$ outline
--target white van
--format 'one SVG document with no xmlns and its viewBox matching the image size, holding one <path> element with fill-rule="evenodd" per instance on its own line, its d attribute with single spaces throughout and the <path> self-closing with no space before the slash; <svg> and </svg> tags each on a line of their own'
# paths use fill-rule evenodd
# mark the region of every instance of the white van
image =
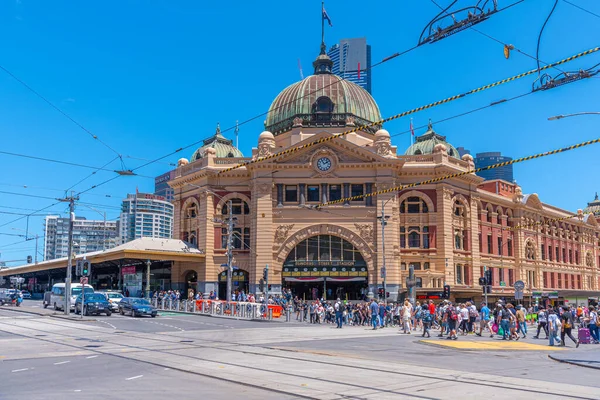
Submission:
<svg viewBox="0 0 600 400">
<path fill-rule="evenodd" d="M 50 299 L 44 301 L 44 308 L 50 305 L 54 307 L 55 310 L 62 310 L 64 307 L 65 297 L 65 283 L 57 283 L 52 287 L 52 291 L 50 293 Z M 74 310 L 75 301 L 77 297 L 82 293 L 82 285 L 78 283 L 71 283 L 71 294 L 70 309 Z M 85 285 L 84 292 L 86 294 L 90 293 L 94 293 L 94 288 L 90 285 Z"/>
</svg>

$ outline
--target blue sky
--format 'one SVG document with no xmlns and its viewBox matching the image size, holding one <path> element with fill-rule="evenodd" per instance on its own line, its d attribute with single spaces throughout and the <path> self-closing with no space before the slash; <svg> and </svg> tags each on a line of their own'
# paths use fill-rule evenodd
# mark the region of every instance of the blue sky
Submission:
<svg viewBox="0 0 600 400">
<path fill-rule="evenodd" d="M 87 2 L 28 0 L 1 0 L 0 5 L 0 65 L 9 70 L 121 154 L 128 169 L 152 159 L 212 135 L 218 121 L 224 129 L 267 110 L 274 97 L 288 85 L 300 79 L 296 60 L 300 59 L 306 76 L 320 45 L 320 2 L 316 0 L 247 2 L 243 1 L 216 2 L 156 0 Z M 599 137 L 597 117 L 589 116 L 547 122 L 547 116 L 583 111 L 598 111 L 600 76 L 526 97 L 434 126 L 455 146 L 464 146 L 474 152 L 497 151 L 516 158 Z M 501 45 L 472 31 L 465 31 L 437 43 L 424 46 L 373 69 L 373 94 L 385 117 L 537 67 L 534 60 L 515 52 L 505 61 Z M 0 70 L 0 150 L 96 166 L 108 163 L 116 155 L 4 72 Z M 431 1 L 378 1 L 332 0 L 325 4 L 334 26 L 325 30 L 328 47 L 343 38 L 365 36 L 371 45 L 373 62 L 415 45 L 423 28 L 439 11 Z M 526 193 L 538 193 L 542 201 L 573 211 L 586 205 L 600 186 L 598 177 L 600 144 L 515 166 L 515 177 Z M 0 180 L 0 191 L 55 198 L 93 170 L 0 154 L 3 176 Z M 597 33 L 598 19 L 561 0 L 541 39 L 540 60 L 552 62 L 600 44 Z M 534 56 L 538 33 L 554 0 L 528 0 L 477 25 L 479 30 Z M 414 126 L 426 124 L 429 118 L 435 121 L 532 90 L 533 76 L 414 115 Z M 122 197 L 136 190 L 153 191 L 153 179 L 138 177 L 122 177 L 82 195 L 82 200 L 115 220 Z M 5 213 L 27 213 L 52 204 L 53 200 L 0 193 L 0 226 L 0 233 L 21 234 L 27 219 L 8 224 L 20 216 Z M 0 260 L 23 259 L 34 250 L 34 242 L 18 243 L 21 237 L 0 235 Z M 240 127 L 240 149 L 248 156 L 262 129 L 263 117 Z M 166 171 L 181 157 L 189 158 L 195 149 L 190 149 L 137 171 L 152 178 Z M 600 53 L 564 65 L 562 71 L 586 68 L 600 62 Z M 115 175 L 111 172 L 101 171 L 73 188 L 82 191 Z M 408 130 L 408 117 L 385 125 L 392 135 Z M 43 235 L 42 215 L 29 217 L 29 233 Z M 405 134 L 391 138 L 401 152 L 409 146 L 410 136 Z M 600 15 L 600 6 L 589 1 L 571 0 Z M 101 219 L 99 213 L 79 206 L 76 214 Z M 46 210 L 63 213 L 67 205 L 59 204 Z M 106 168 L 121 169 L 119 160 Z M 500 8 L 515 1 L 499 0 Z M 457 6 L 476 3 L 459 0 Z M 442 6 L 452 1 L 438 0 Z"/>
</svg>

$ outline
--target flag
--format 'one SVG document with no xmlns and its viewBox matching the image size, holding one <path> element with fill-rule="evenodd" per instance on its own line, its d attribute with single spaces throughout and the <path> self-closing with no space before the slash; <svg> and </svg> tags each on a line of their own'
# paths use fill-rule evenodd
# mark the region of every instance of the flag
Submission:
<svg viewBox="0 0 600 400">
<path fill-rule="evenodd" d="M 360 61 L 358 64 L 358 78 L 360 81 L 360 74 L 361 70 L 360 65 Z"/>
<path fill-rule="evenodd" d="M 414 139 L 415 134 L 413 124 L 412 119 L 411 117 L 410 126 L 411 135 Z"/>
<path fill-rule="evenodd" d="M 332 23 L 330 18 L 327 13 L 323 5 L 322 10 L 322 16 L 323 20 L 327 20 L 330 27 L 332 27 Z"/>
</svg>

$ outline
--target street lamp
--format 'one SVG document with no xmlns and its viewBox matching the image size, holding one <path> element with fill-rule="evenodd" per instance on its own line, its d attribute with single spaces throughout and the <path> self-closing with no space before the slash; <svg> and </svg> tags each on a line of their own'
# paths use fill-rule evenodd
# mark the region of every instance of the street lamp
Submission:
<svg viewBox="0 0 600 400">
<path fill-rule="evenodd" d="M 600 112 L 579 112 L 577 113 L 569 114 L 552 116 L 547 119 L 549 120 L 557 120 L 569 117 L 585 115 L 600 115 Z"/>
</svg>

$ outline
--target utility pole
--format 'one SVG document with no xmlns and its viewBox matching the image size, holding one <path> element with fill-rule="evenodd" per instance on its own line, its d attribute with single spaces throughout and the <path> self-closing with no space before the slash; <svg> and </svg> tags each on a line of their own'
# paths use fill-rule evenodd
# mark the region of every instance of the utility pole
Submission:
<svg viewBox="0 0 600 400">
<path fill-rule="evenodd" d="M 385 239 L 385 228 L 387 224 L 387 219 L 391 216 L 385 215 L 385 205 L 390 199 L 386 201 L 382 201 L 381 210 L 381 214 L 378 218 L 381 222 L 382 251 L 382 267 L 380 271 L 381 278 L 383 279 L 383 290 L 384 302 L 387 306 L 387 296 L 386 279 L 387 275 L 386 264 Z"/>
<path fill-rule="evenodd" d="M 232 275 L 233 267 L 232 263 L 233 259 L 233 229 L 234 223 L 232 211 L 232 202 L 230 199 L 228 202 L 228 210 L 227 233 L 228 235 L 227 244 L 227 292 L 226 296 L 227 302 L 231 302 L 232 282 Z"/>
<path fill-rule="evenodd" d="M 37 233 L 35 237 L 36 242 L 35 251 L 35 264 L 39 263 L 38 262 L 38 242 L 39 236 Z"/>
<path fill-rule="evenodd" d="M 146 271 L 146 288 L 145 290 L 146 294 L 146 298 L 150 299 L 150 274 L 151 260 L 148 259 L 146 263 L 147 268 Z"/>
<path fill-rule="evenodd" d="M 60 199 L 57 199 L 63 202 L 69 202 L 69 207 L 70 215 L 68 235 L 68 253 L 67 268 L 65 282 L 65 295 L 64 314 L 69 315 L 70 311 L 71 289 L 72 270 L 73 250 L 73 231 L 75 216 L 74 210 L 75 206 L 74 202 L 80 198 L 74 197 L 72 193 L 71 196 Z"/>
<path fill-rule="evenodd" d="M 103 246 L 102 248 L 104 252 L 106 249 L 106 212 L 104 212 L 104 216 L 103 233 Z"/>
<path fill-rule="evenodd" d="M 265 269 L 266 270 L 265 277 L 265 303 L 267 307 L 267 316 L 268 318 L 269 308 L 268 310 L 269 300 L 269 293 L 268 274 L 269 266 L 267 263 Z"/>
</svg>

